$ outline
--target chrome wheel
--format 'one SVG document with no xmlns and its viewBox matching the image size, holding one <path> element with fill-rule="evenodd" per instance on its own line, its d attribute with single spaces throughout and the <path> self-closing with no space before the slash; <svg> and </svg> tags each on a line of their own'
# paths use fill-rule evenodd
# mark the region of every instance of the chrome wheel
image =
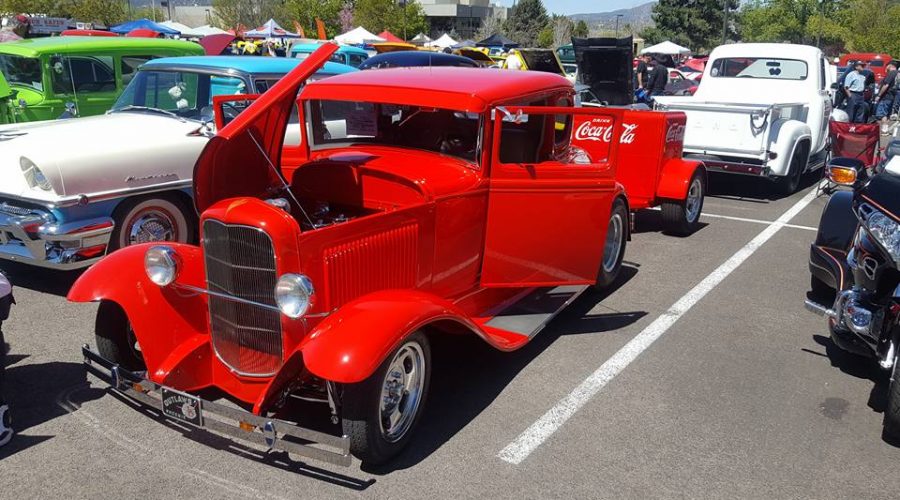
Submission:
<svg viewBox="0 0 900 500">
<path fill-rule="evenodd" d="M 687 197 L 685 201 L 685 212 L 687 223 L 694 223 L 699 217 L 703 199 L 703 188 L 701 178 L 695 178 L 690 185 Z"/>
<path fill-rule="evenodd" d="M 177 224 L 173 215 L 167 211 L 160 208 L 148 208 L 138 213 L 131 221 L 127 228 L 128 245 L 143 243 L 161 241 L 178 241 L 178 229 Z"/>
<path fill-rule="evenodd" d="M 389 442 L 395 442 L 401 439 L 413 424 L 422 398 L 426 371 L 425 356 L 421 346 L 415 342 L 407 342 L 397 351 L 392 360 L 383 380 L 380 400 L 379 417 L 380 428 L 385 440 Z"/>
<path fill-rule="evenodd" d="M 624 236 L 624 222 L 620 213 L 614 213 L 610 220 L 604 246 L 604 251 L 602 264 L 604 272 L 609 273 L 615 270 L 618 263 Z"/>
</svg>

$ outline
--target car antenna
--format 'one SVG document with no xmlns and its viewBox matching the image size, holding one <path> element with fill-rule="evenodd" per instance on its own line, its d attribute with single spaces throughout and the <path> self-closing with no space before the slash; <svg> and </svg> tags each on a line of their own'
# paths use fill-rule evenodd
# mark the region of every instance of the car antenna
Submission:
<svg viewBox="0 0 900 500">
<path fill-rule="evenodd" d="M 280 173 L 266 152 L 261 146 L 250 130 L 248 130 L 247 133 L 258 149 L 276 176 L 281 182 L 283 187 L 305 218 L 312 228 L 316 227 L 312 220 L 302 206 L 291 190 L 289 185 Z"/>
</svg>

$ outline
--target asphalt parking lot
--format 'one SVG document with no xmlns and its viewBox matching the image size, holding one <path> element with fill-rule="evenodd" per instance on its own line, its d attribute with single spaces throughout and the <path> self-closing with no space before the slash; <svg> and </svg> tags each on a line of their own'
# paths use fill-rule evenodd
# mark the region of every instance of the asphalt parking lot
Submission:
<svg viewBox="0 0 900 500">
<path fill-rule="evenodd" d="M 19 435 L 0 454 L 5 497 L 137 498 L 322 498 L 357 497 L 393 498 L 684 497 L 709 498 L 896 498 L 899 448 L 882 440 L 883 377 L 873 366 L 834 351 L 822 319 L 805 311 L 802 303 L 809 286 L 807 251 L 826 198 L 814 196 L 814 178 L 792 197 L 770 200 L 768 185 L 741 178 L 714 178 L 704 209 L 706 226 L 688 239 L 660 234 L 659 212 L 638 213 L 636 232 L 626 251 L 627 266 L 613 290 L 583 295 L 523 350 L 501 354 L 476 339 L 455 338 L 437 344 L 431 396 L 416 439 L 391 467 L 374 470 L 294 462 L 279 454 L 266 455 L 219 438 L 151 419 L 87 378 L 81 366 L 80 344 L 93 342 L 94 305 L 70 304 L 63 297 L 78 273 L 59 273 L 3 264 L 12 276 L 19 304 L 3 327 L 11 348 L 6 391 Z"/>
</svg>

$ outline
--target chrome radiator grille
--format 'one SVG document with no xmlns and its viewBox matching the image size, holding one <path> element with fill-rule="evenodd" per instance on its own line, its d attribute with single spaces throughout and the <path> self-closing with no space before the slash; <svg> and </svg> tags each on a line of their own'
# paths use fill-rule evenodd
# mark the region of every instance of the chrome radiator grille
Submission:
<svg viewBox="0 0 900 500">
<path fill-rule="evenodd" d="M 276 308 L 274 290 L 277 279 L 273 244 L 268 235 L 258 228 L 238 225 L 228 225 L 215 220 L 206 220 L 203 225 L 203 242 L 208 289 L 240 300 L 231 300 L 210 294 L 209 299 L 210 328 L 213 346 L 219 358 L 232 369 L 243 375 L 258 376 L 273 375 L 281 365 L 283 359 L 280 315 Z"/>
</svg>

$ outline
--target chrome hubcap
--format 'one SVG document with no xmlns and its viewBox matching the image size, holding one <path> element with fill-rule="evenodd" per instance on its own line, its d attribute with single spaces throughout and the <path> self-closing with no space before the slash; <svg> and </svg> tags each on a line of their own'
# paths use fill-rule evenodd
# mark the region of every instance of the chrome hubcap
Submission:
<svg viewBox="0 0 900 500">
<path fill-rule="evenodd" d="M 151 242 L 162 241 L 175 241 L 177 237 L 177 228 L 175 220 L 169 213 L 159 209 L 150 209 L 141 213 L 134 219 L 128 231 L 129 245 Z"/>
<path fill-rule="evenodd" d="M 416 342 L 409 342 L 401 347 L 392 360 L 383 382 L 380 403 L 380 424 L 382 433 L 387 441 L 394 442 L 402 438 L 410 428 L 416 416 L 421 399 L 425 377 L 425 358 L 421 347 Z"/>
<path fill-rule="evenodd" d="M 698 218 L 701 210 L 703 194 L 702 191 L 702 182 L 698 179 L 694 179 L 690 186 L 686 202 L 685 209 L 687 221 L 691 223 L 695 222 Z"/>
<path fill-rule="evenodd" d="M 620 213 L 615 213 L 610 220 L 604 247 L 603 270 L 608 273 L 614 270 L 618 261 L 622 240 L 624 236 L 624 223 Z"/>
</svg>

